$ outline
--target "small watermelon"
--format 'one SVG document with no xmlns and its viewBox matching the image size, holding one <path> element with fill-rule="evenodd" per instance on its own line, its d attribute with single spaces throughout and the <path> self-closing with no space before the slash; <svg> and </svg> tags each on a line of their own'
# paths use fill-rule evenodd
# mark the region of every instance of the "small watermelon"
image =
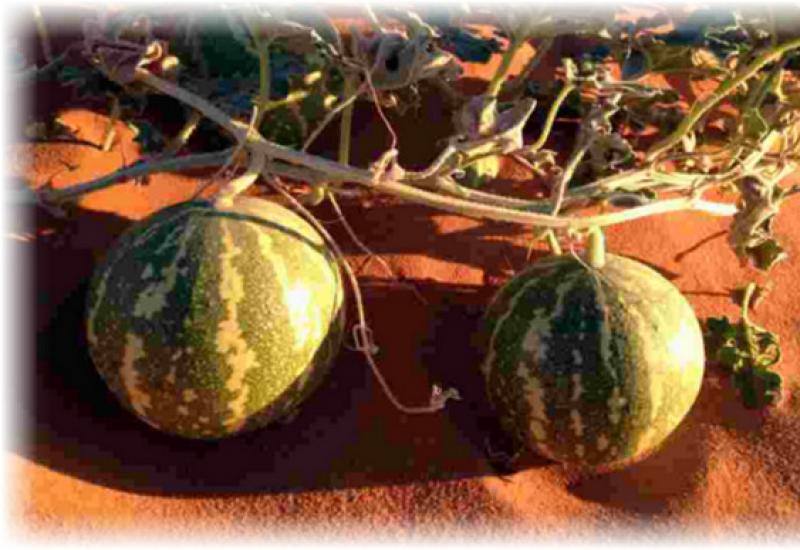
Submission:
<svg viewBox="0 0 800 550">
<path fill-rule="evenodd" d="M 87 308 L 87 335 L 91 357 L 102 378 L 125 407 L 158 430 L 190 438 L 215 439 L 262 426 L 289 415 L 323 378 L 339 348 L 344 331 L 344 290 L 338 265 L 317 232 L 300 217 L 278 204 L 250 197 L 239 197 L 228 207 L 206 201 L 191 201 L 167 208 L 128 229 L 97 268 L 90 285 Z"/>
<path fill-rule="evenodd" d="M 671 283 L 649 267 L 631 259 L 604 254 L 597 267 L 568 255 L 550 257 L 531 266 L 508 282 L 495 296 L 485 316 L 486 357 L 482 367 L 488 395 L 504 428 L 521 443 L 548 458 L 582 470 L 603 471 L 621 468 L 643 459 L 657 449 L 682 421 L 699 393 L 704 370 L 704 350 L 701 329 L 689 303 Z"/>
</svg>

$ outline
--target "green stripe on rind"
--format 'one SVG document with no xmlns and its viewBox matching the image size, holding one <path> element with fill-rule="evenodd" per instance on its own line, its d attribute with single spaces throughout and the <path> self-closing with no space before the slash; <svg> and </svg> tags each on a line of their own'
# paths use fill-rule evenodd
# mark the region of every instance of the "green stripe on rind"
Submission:
<svg viewBox="0 0 800 550">
<path fill-rule="evenodd" d="M 484 370 L 489 398 L 498 410 L 505 427 L 535 450 L 552 459 L 591 466 L 620 464 L 656 448 L 682 419 L 698 394 L 704 361 L 699 326 L 689 304 L 671 284 L 654 271 L 632 260 L 611 256 L 600 278 L 590 275 L 584 266 L 571 258 L 553 258 L 519 275 L 498 293 L 488 310 L 486 324 L 489 342 Z M 618 393 L 618 418 L 608 403 Z M 576 390 L 575 375 L 579 375 L 580 387 Z M 545 420 L 540 419 L 542 407 L 546 410 Z"/>
<path fill-rule="evenodd" d="M 321 381 L 341 343 L 344 327 L 343 289 L 338 267 L 310 226 L 303 228 L 301 219 L 282 208 L 266 207 L 270 222 L 263 222 L 254 215 L 265 215 L 259 204 L 247 214 L 214 211 L 208 203 L 200 202 L 169 208 L 126 233 L 97 270 L 89 292 L 87 330 L 91 335 L 90 352 L 99 372 L 123 404 L 152 425 L 187 437 L 214 438 L 265 425 L 295 408 Z M 307 346 L 286 357 L 288 309 L 280 292 L 269 292 L 276 282 L 271 259 L 278 259 L 290 267 L 292 280 L 309 279 L 315 294 L 313 314 L 320 316 L 323 329 Z M 189 221 L 200 229 L 184 245 L 190 250 L 179 267 L 195 277 L 177 277 L 162 315 L 131 317 L 131 306 L 144 289 L 158 283 L 180 246 L 175 227 Z M 231 346 L 224 354 L 216 341 L 220 325 L 230 322 L 233 313 L 245 348 L 256 351 L 257 361 L 244 371 L 246 423 L 237 422 L 230 404 L 243 397 L 235 382 Z M 145 356 L 134 359 L 139 390 L 148 396 L 146 408 L 132 406 L 130 389 L 119 374 L 127 334 L 142 340 Z M 221 265 L 243 284 L 243 297 L 231 309 L 220 293 Z M 269 234 L 277 241 L 274 258 L 263 258 L 256 243 L 256 231 Z M 233 242 L 223 243 L 224 225 Z M 227 245 L 229 261 L 221 262 Z"/>
</svg>

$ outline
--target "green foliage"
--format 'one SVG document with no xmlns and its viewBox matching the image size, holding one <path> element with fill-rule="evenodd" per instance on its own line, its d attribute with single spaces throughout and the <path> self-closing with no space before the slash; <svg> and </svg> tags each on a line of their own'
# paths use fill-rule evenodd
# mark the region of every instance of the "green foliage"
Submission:
<svg viewBox="0 0 800 550">
<path fill-rule="evenodd" d="M 302 146 L 306 133 L 303 119 L 296 114 L 291 108 L 283 107 L 271 111 L 267 114 L 261 126 L 260 130 L 264 137 L 282 145 L 294 148 L 299 148 Z"/>
<path fill-rule="evenodd" d="M 129 122 L 128 125 L 134 132 L 134 141 L 139 144 L 141 152 L 146 155 L 160 153 L 166 145 L 166 140 L 163 134 L 159 128 L 147 120 L 138 119 Z"/>
<path fill-rule="evenodd" d="M 468 165 L 464 169 L 464 176 L 460 181 L 465 185 L 472 188 L 479 188 L 483 186 L 488 182 L 496 178 L 499 173 L 500 167 L 500 159 L 496 156 L 488 156 L 475 161 Z"/>
<path fill-rule="evenodd" d="M 705 323 L 705 332 L 707 351 L 709 358 L 732 372 L 733 383 L 746 407 L 751 408 L 759 408 L 777 403 L 781 395 L 782 379 L 780 375 L 771 369 L 781 360 L 781 350 L 779 340 L 777 335 L 750 322 L 745 312 L 749 305 L 749 296 L 743 306 L 743 315 L 739 322 L 734 324 L 726 317 L 708 318 Z"/>
</svg>

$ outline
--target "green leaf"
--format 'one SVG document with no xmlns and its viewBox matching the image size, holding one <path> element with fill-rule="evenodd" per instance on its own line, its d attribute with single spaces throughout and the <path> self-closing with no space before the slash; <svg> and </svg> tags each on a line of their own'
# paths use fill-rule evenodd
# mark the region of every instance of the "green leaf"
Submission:
<svg viewBox="0 0 800 550">
<path fill-rule="evenodd" d="M 758 109 L 748 109 L 743 114 L 742 120 L 745 137 L 753 141 L 757 141 L 770 130 L 769 126 L 761 114 Z"/>
<path fill-rule="evenodd" d="M 748 249 L 747 253 L 751 258 L 758 269 L 768 271 L 778 263 L 789 257 L 785 251 L 775 239 L 769 239 L 756 246 Z"/>
<path fill-rule="evenodd" d="M 330 110 L 326 104 L 326 96 L 321 93 L 312 93 L 302 100 L 300 107 L 300 113 L 307 122 L 312 123 L 322 120 L 329 111 Z"/>
<path fill-rule="evenodd" d="M 457 27 L 440 28 L 444 47 L 450 50 L 462 61 L 473 63 L 488 63 L 493 54 L 501 52 L 502 49 L 499 41 L 492 37 L 485 39 L 471 32 L 467 29 Z"/>
<path fill-rule="evenodd" d="M 715 335 L 723 341 L 725 341 L 736 338 L 737 332 L 736 327 L 731 323 L 727 317 L 722 317 L 718 318 L 709 318 L 706 320 L 707 332 Z"/>
<path fill-rule="evenodd" d="M 262 135 L 267 139 L 288 147 L 298 149 L 302 147 L 305 135 L 305 129 L 304 122 L 296 112 L 289 108 L 283 107 L 269 112 L 265 117 L 260 128 Z"/>
<path fill-rule="evenodd" d="M 717 352 L 716 356 L 720 363 L 731 368 L 731 369 L 736 370 L 742 365 L 742 356 L 738 349 L 734 346 L 724 346 Z"/>
<path fill-rule="evenodd" d="M 462 182 L 464 185 L 475 188 L 481 187 L 491 180 L 496 178 L 499 172 L 500 166 L 500 160 L 498 156 L 484 157 L 472 163 L 465 167 L 465 176 Z"/>
<path fill-rule="evenodd" d="M 134 141 L 140 145 L 141 153 L 146 154 L 157 153 L 162 151 L 166 144 L 165 137 L 161 131 L 148 121 L 142 120 L 135 120 L 128 123 L 128 126 L 134 131 Z"/>
<path fill-rule="evenodd" d="M 782 385 L 782 378 L 776 373 L 760 368 L 753 368 L 736 373 L 733 380 L 735 388 L 739 391 L 744 405 L 748 408 L 754 409 L 776 404 L 780 398 Z"/>
<path fill-rule="evenodd" d="M 707 356 L 731 372 L 733 384 L 739 394 L 743 404 L 749 408 L 758 408 L 776 403 L 780 396 L 782 381 L 780 375 L 768 369 L 781 361 L 781 352 L 779 342 L 775 334 L 742 319 L 735 325 L 730 322 L 727 317 L 705 319 L 705 333 Z"/>
<path fill-rule="evenodd" d="M 70 88 L 73 98 L 78 101 L 89 99 L 97 100 L 106 98 L 110 95 L 123 96 L 123 91 L 122 87 L 108 79 L 98 71 L 88 66 L 65 66 L 58 73 L 57 80 L 66 87 Z"/>
</svg>

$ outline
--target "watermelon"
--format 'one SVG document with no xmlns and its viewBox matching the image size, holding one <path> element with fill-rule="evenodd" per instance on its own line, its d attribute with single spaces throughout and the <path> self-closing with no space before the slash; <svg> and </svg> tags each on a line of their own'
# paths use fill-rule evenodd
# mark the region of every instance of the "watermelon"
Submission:
<svg viewBox="0 0 800 550">
<path fill-rule="evenodd" d="M 164 432 L 194 439 L 217 439 L 287 418 L 322 380 L 340 346 L 344 331 L 344 290 L 338 265 L 319 235 L 305 220 L 278 204 L 250 197 L 239 197 L 227 206 L 203 200 L 186 202 L 165 209 L 134 225 L 119 240 L 96 269 L 89 287 L 86 328 L 90 354 L 96 368 L 122 405 L 148 424 Z"/>
<path fill-rule="evenodd" d="M 652 269 L 631 259 L 603 253 L 599 262 L 591 264 L 570 255 L 554 256 L 537 262 L 505 284 L 492 299 L 484 319 L 485 361 L 481 364 L 488 396 L 503 427 L 520 443 L 547 458 L 582 470 L 601 471 L 616 469 L 638 462 L 659 448 L 687 414 L 699 393 L 704 369 L 704 350 L 701 329 L 689 303 L 670 282 Z"/>
</svg>

